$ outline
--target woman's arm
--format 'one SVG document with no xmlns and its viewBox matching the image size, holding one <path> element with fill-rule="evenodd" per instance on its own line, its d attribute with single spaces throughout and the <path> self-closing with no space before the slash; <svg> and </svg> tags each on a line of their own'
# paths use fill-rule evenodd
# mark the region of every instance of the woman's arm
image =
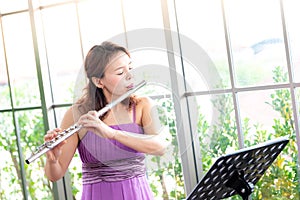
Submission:
<svg viewBox="0 0 300 200">
<path fill-rule="evenodd" d="M 114 139 L 123 144 L 137 151 L 149 154 L 156 155 L 163 155 L 168 144 L 166 138 L 168 133 L 160 123 L 157 108 L 152 101 L 148 98 L 140 98 L 140 100 L 136 107 L 136 116 L 139 117 L 135 120 L 142 124 L 145 134 L 140 134 L 134 133 L 118 130 L 113 129 L 107 125 L 97 117 L 97 111 L 92 111 L 80 117 L 78 124 L 93 132 L 101 137 L 112 139 Z"/>
<path fill-rule="evenodd" d="M 76 134 L 71 135 L 68 139 L 61 143 L 51 150 L 46 153 L 47 161 L 46 159 L 46 164 L 44 168 L 45 172 L 45 174 L 50 181 L 56 181 L 63 177 L 73 157 L 77 147 L 78 141 L 78 135 Z M 68 128 L 74 124 L 74 122 L 73 111 L 71 107 L 65 114 L 61 124 L 61 128 L 58 128 L 47 132 L 45 136 L 45 141 L 48 141 L 56 137 L 57 133 L 62 131 L 63 130 Z"/>
<path fill-rule="evenodd" d="M 168 144 L 166 138 L 168 134 L 167 130 L 161 123 L 159 119 L 158 108 L 150 98 L 144 97 L 140 99 L 137 109 L 141 109 L 141 124 L 144 130 L 144 135 L 122 131 L 115 131 L 114 139 L 122 143 L 127 146 L 132 148 L 140 152 L 141 152 L 153 155 L 163 155 Z"/>
</svg>

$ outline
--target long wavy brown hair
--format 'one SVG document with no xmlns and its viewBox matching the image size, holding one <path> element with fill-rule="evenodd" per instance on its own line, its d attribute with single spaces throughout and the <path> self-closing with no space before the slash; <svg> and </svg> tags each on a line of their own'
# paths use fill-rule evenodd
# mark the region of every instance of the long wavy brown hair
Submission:
<svg viewBox="0 0 300 200">
<path fill-rule="evenodd" d="M 84 88 L 84 92 L 82 96 L 76 103 L 78 110 L 80 115 L 84 114 L 91 110 L 95 110 L 98 111 L 104 107 L 108 103 L 101 88 L 96 87 L 92 80 L 92 77 L 103 78 L 105 75 L 105 70 L 108 65 L 116 55 L 120 52 L 125 52 L 130 58 L 130 54 L 127 49 L 114 43 L 108 41 L 104 41 L 101 45 L 96 45 L 91 48 L 87 54 L 84 63 L 84 67 L 86 75 L 88 79 L 88 85 Z M 137 103 L 135 95 L 131 95 L 129 102 L 129 109 L 133 103 Z M 105 115 L 100 118 L 104 119 Z"/>
</svg>

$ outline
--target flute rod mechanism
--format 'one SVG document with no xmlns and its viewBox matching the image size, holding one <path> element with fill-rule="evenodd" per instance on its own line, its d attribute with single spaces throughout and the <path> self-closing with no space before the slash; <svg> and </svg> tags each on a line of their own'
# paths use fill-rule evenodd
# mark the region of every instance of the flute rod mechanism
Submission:
<svg viewBox="0 0 300 200">
<path fill-rule="evenodd" d="M 75 124 L 61 132 L 54 138 L 51 140 L 46 142 L 38 147 L 37 148 L 35 152 L 28 158 L 25 161 L 28 165 L 34 161 L 45 153 L 52 149 L 63 141 L 65 140 L 80 130 L 82 127 L 76 124 Z M 97 112 L 97 116 L 99 117 L 103 115 L 116 105 L 121 102 L 136 91 L 145 85 L 146 85 L 146 81 L 142 81 L 137 85 L 133 88 L 122 95 L 115 100 L 108 104 Z"/>
</svg>

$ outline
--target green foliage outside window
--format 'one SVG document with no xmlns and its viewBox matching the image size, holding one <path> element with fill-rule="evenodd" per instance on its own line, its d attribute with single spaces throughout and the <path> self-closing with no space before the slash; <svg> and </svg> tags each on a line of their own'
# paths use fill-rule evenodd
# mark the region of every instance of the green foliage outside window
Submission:
<svg viewBox="0 0 300 200">
<path fill-rule="evenodd" d="M 275 111 L 279 112 L 280 118 L 274 119 L 273 131 L 271 132 L 261 129 L 259 124 L 254 125 L 255 133 L 254 138 L 249 139 L 249 130 L 253 127 L 249 127 L 249 118 L 242 119 L 243 132 L 245 139 L 245 146 L 252 146 L 268 140 L 283 136 L 289 136 L 290 142 L 270 167 L 261 179 L 256 185 L 251 199 L 277 200 L 300 199 L 299 177 L 297 165 L 298 161 L 297 156 L 297 148 L 290 93 L 288 89 L 277 89 L 271 96 L 272 102 L 265 102 L 272 107 Z M 234 116 L 234 112 L 231 95 L 225 94 L 213 100 L 213 105 L 219 112 L 218 124 L 212 125 L 212 133 L 208 133 L 210 128 L 204 116 L 200 114 L 200 119 L 198 123 L 199 140 L 201 145 L 203 168 L 206 173 L 216 158 L 227 153 L 228 148 L 238 149 L 237 134 L 237 129 Z M 276 67 L 273 71 L 273 77 L 274 83 L 279 83 L 287 81 L 287 74 L 283 72 L 282 68 Z M 229 199 L 242 199 L 237 195 Z M 206 138 L 210 138 L 208 143 L 205 143 L 209 140 Z"/>
<path fill-rule="evenodd" d="M 42 113 L 38 108 L 34 110 L 16 111 L 14 116 L 18 130 L 15 130 L 12 112 L 4 112 L 0 113 L 0 147 L 1 155 L 4 158 L 1 162 L 0 183 L 1 181 L 0 192 L 0 199 L 7 200 L 20 198 L 23 199 L 22 189 L 21 172 L 16 133 L 20 134 L 20 142 L 23 154 L 23 158 L 30 155 L 43 141 L 44 129 Z M 30 165 L 31 166 L 24 164 L 25 172 L 26 186 L 30 199 L 49 199 L 49 197 L 53 196 L 51 188 L 52 188 L 52 184 L 44 177 L 43 167 L 46 159 L 42 157 Z M 19 105 L 23 105 L 20 100 L 28 101 L 29 97 L 27 96 L 28 92 L 28 85 L 24 85 L 15 91 L 18 95 L 19 99 Z M 9 90 L 1 90 L 1 96 L 9 96 Z"/>
<path fill-rule="evenodd" d="M 169 98 L 158 99 L 157 102 L 160 108 L 159 111 L 160 120 L 163 125 L 167 126 L 170 133 L 171 134 L 169 138 L 170 142 L 170 151 L 167 150 L 166 157 L 171 158 L 166 160 L 159 157 L 152 157 L 151 161 L 156 163 L 157 169 L 149 174 L 150 178 L 150 185 L 152 190 L 157 198 L 165 200 L 174 199 L 184 199 L 185 197 L 184 187 L 184 183 L 181 165 L 180 154 L 178 147 L 177 134 L 175 120 L 175 114 L 172 100 Z M 170 185 L 170 181 L 168 182 L 166 181 L 167 177 L 171 178 L 173 187 L 168 189 L 167 185 Z M 157 181 L 151 181 L 155 179 Z M 158 187 L 161 190 L 157 190 Z"/>
</svg>

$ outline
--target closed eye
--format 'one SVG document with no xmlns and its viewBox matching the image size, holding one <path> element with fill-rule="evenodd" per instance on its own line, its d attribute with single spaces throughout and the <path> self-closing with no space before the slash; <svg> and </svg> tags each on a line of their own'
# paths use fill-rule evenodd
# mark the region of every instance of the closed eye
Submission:
<svg viewBox="0 0 300 200">
<path fill-rule="evenodd" d="M 117 75 L 121 75 L 125 73 L 124 72 L 123 70 L 119 72 L 118 71 Z"/>
<path fill-rule="evenodd" d="M 126 68 L 128 67 L 128 71 L 132 70 L 134 68 L 131 66 L 132 62 L 130 61 L 127 66 L 123 66 L 116 69 L 116 74 L 119 75 L 123 75 Z"/>
</svg>

